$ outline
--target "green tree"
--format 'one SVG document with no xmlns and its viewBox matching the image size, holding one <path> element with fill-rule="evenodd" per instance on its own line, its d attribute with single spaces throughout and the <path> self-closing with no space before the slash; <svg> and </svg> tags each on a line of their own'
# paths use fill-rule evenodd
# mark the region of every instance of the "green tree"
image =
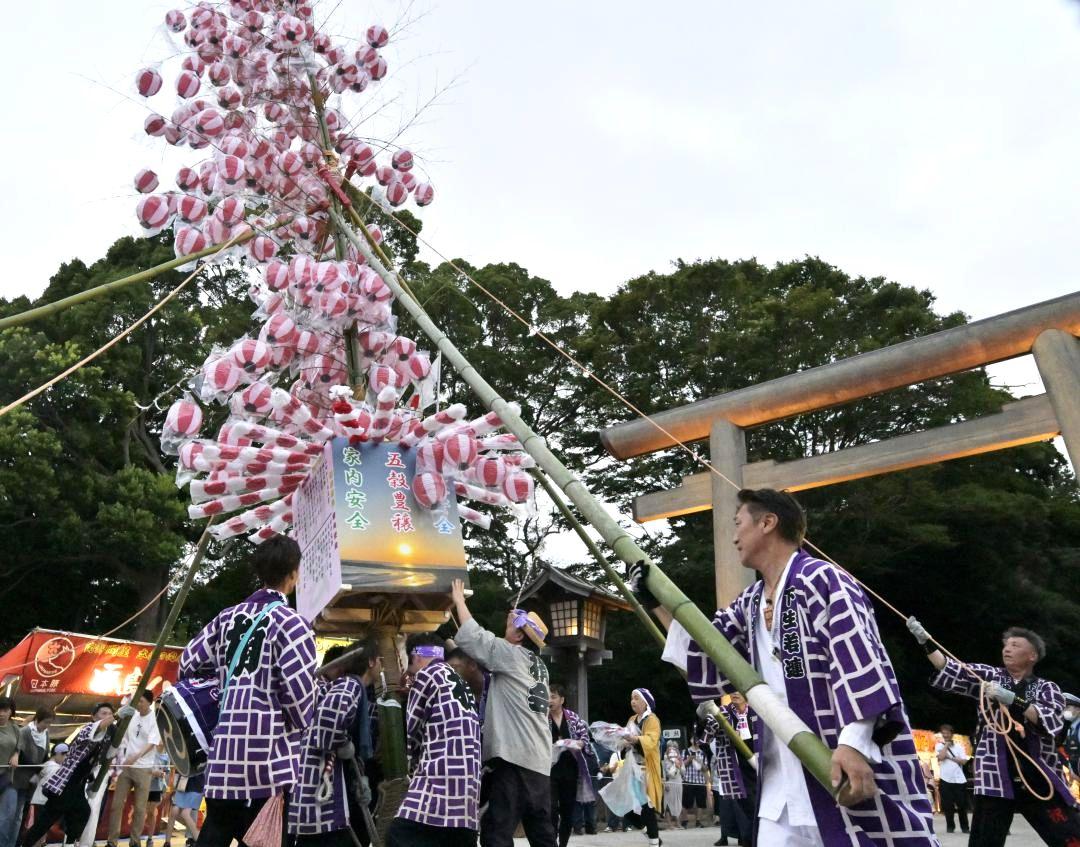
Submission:
<svg viewBox="0 0 1080 847">
<path fill-rule="evenodd" d="M 199 531 L 186 518 L 186 496 L 175 487 L 173 466 L 162 457 L 157 439 L 168 405 L 178 396 L 189 373 L 200 364 L 214 344 L 228 343 L 248 329 L 251 306 L 246 300 L 244 273 L 218 265 L 205 271 L 183 293 L 129 337 L 56 386 L 0 420 L 0 526 L 4 527 L 5 554 L 0 560 L 0 600 L 6 612 L 0 621 L 0 640 L 10 643 L 33 625 L 97 632 L 113 627 L 153 601 Z M 39 385 L 100 346 L 147 311 L 187 274 L 175 271 L 28 325 L 0 332 L 0 397 L 10 400 Z M 166 237 L 118 240 L 101 260 L 89 266 L 77 259 L 62 266 L 38 301 L 0 301 L 0 314 L 12 314 L 170 260 L 173 248 Z M 159 602 L 123 633 L 143 638 L 155 635 L 162 614 Z"/>
</svg>

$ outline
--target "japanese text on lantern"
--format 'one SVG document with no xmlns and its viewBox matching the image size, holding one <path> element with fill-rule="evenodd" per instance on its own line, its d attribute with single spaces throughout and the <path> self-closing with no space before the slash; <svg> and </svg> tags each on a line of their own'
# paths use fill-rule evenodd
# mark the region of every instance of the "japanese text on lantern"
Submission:
<svg viewBox="0 0 1080 847">
<path fill-rule="evenodd" d="M 385 467 L 390 469 L 386 477 L 392 498 L 390 523 L 393 530 L 398 533 L 414 532 L 411 508 L 408 502 L 408 491 L 409 487 L 405 471 L 406 467 L 400 452 L 396 451 L 389 451 Z"/>
<path fill-rule="evenodd" d="M 342 462 L 344 466 L 345 493 L 344 498 L 346 507 L 349 513 L 345 520 L 351 529 L 365 532 L 371 523 L 364 514 L 367 501 L 367 494 L 363 491 L 362 454 L 352 446 L 346 446 L 342 452 Z"/>
</svg>

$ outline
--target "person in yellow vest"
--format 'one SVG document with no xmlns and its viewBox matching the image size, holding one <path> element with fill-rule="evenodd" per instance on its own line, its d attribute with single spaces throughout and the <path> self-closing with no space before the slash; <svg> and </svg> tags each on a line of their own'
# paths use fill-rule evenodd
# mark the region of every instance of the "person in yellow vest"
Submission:
<svg viewBox="0 0 1080 847">
<path fill-rule="evenodd" d="M 660 847 L 657 816 L 663 810 L 663 782 L 660 751 L 661 735 L 660 721 L 654 712 L 656 700 L 647 688 L 636 688 L 632 693 L 630 702 L 633 713 L 626 726 L 639 732 L 634 738 L 631 753 L 642 766 L 649 805 L 643 806 L 640 814 L 631 813 L 626 816 L 626 821 L 632 825 L 645 827 L 650 847 Z"/>
</svg>

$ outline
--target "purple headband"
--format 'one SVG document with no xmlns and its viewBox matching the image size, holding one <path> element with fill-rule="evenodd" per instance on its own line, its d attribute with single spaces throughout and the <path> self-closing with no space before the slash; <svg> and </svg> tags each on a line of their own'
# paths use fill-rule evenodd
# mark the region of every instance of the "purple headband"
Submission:
<svg viewBox="0 0 1080 847">
<path fill-rule="evenodd" d="M 412 648 L 411 655 L 427 658 L 438 659 L 443 659 L 445 654 L 444 648 L 432 645 L 423 645 Z"/>
<path fill-rule="evenodd" d="M 539 637 L 541 641 L 545 640 L 545 634 L 541 628 L 532 620 L 528 616 L 528 612 L 521 609 L 513 609 L 510 613 L 514 615 L 513 621 L 515 628 L 523 628 L 527 627 L 533 631 Z"/>
</svg>

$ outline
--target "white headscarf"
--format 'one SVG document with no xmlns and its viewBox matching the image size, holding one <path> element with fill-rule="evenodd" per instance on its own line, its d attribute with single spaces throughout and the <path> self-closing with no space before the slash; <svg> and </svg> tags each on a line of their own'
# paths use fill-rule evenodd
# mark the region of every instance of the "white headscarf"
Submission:
<svg viewBox="0 0 1080 847">
<path fill-rule="evenodd" d="M 655 699 L 649 690 L 645 688 L 635 688 L 633 693 L 637 693 L 646 704 L 646 710 L 639 715 L 635 716 L 635 720 L 639 723 L 643 722 L 648 716 L 653 714 L 653 709 L 655 705 Z"/>
</svg>

